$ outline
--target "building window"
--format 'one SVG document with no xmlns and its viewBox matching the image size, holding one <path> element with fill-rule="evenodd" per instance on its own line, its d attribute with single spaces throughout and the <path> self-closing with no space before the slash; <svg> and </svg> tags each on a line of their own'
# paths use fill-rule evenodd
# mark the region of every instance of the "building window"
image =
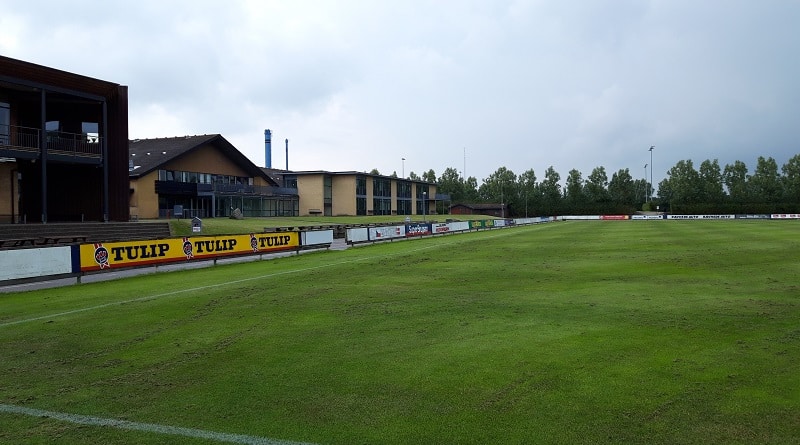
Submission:
<svg viewBox="0 0 800 445">
<path fill-rule="evenodd" d="M 377 177 L 373 178 L 373 196 L 378 197 L 391 197 L 391 180 Z"/>
<path fill-rule="evenodd" d="M 357 197 L 356 200 L 356 214 L 359 215 L 367 215 L 367 201 L 365 197 Z"/>
<path fill-rule="evenodd" d="M 0 102 L 0 144 L 4 145 L 8 145 L 10 142 L 10 106 L 8 103 Z"/>
<path fill-rule="evenodd" d="M 366 196 L 367 192 L 366 179 L 366 177 L 362 176 L 356 176 L 356 195 L 359 196 Z"/>
<path fill-rule="evenodd" d="M 327 204 L 332 204 L 332 176 L 326 175 L 323 179 L 324 186 L 323 197 L 323 202 Z"/>
<path fill-rule="evenodd" d="M 397 198 L 412 198 L 412 190 L 411 183 L 407 181 L 397 181 Z"/>
<path fill-rule="evenodd" d="M 99 142 L 99 124 L 95 122 L 82 122 L 81 126 L 82 128 L 82 133 L 84 136 L 86 142 L 94 144 Z"/>
</svg>

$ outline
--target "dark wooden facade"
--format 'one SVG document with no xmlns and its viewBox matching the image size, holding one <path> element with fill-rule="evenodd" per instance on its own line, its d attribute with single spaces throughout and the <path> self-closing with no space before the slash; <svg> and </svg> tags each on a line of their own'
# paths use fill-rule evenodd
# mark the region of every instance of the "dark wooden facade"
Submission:
<svg viewBox="0 0 800 445">
<path fill-rule="evenodd" d="M 489 204 L 456 204 L 449 207 L 449 212 L 454 215 L 484 215 L 502 218 L 509 217 L 509 213 L 506 204 L 501 204 L 491 203 Z"/>
<path fill-rule="evenodd" d="M 13 222 L 86 221 L 127 221 L 129 216 L 128 141 L 128 92 L 125 86 L 22 61 L 0 56 L 0 107 L 4 108 L 0 123 L 0 159 L 13 167 L 2 170 L 8 172 L 8 178 L 0 178 L 3 184 L 10 184 L 10 190 L 0 186 L 0 193 L 11 194 L 5 201 L 10 201 L 8 220 Z"/>
</svg>

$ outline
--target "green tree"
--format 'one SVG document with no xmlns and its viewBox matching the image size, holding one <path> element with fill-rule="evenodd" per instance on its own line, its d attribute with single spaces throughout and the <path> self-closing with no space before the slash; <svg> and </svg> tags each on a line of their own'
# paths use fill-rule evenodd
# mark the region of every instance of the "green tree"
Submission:
<svg viewBox="0 0 800 445">
<path fill-rule="evenodd" d="M 759 202 L 774 203 L 780 201 L 782 193 L 782 188 L 781 179 L 778 172 L 777 162 L 772 157 L 766 158 L 759 156 L 754 174 L 750 178 L 750 189 L 753 193 L 756 201 Z"/>
<path fill-rule="evenodd" d="M 561 187 L 559 183 L 560 179 L 560 176 L 551 165 L 545 172 L 544 180 L 539 183 L 542 208 L 542 214 L 547 215 L 557 215 L 561 209 L 562 199 Z"/>
<path fill-rule="evenodd" d="M 584 186 L 581 172 L 576 169 L 573 169 L 569 171 L 566 181 L 564 192 L 564 201 L 569 207 L 569 213 L 583 213 L 586 200 L 584 192 Z"/>
<path fill-rule="evenodd" d="M 479 202 L 480 198 L 478 190 L 478 185 L 477 178 L 471 176 L 466 179 L 464 186 L 464 198 L 465 202 Z"/>
<path fill-rule="evenodd" d="M 638 207 L 637 203 L 640 203 L 640 198 L 644 197 L 645 184 L 636 184 L 632 178 L 628 169 L 621 169 L 613 174 L 608 186 L 608 193 L 611 201 L 620 206 L 628 206 L 634 208 Z M 637 186 L 641 188 L 641 192 L 637 194 Z"/>
<path fill-rule="evenodd" d="M 453 203 L 462 203 L 466 202 L 465 197 L 465 184 L 459 173 L 455 168 L 450 167 L 445 169 L 437 182 L 437 191 L 441 193 L 449 194 L 450 198 Z"/>
<path fill-rule="evenodd" d="M 421 179 L 415 172 L 411 171 L 408 176 L 408 179 L 414 181 L 420 181 Z"/>
<path fill-rule="evenodd" d="M 377 168 L 373 168 L 369 173 L 371 175 L 380 175 L 380 173 L 378 169 Z"/>
<path fill-rule="evenodd" d="M 728 192 L 729 199 L 735 203 L 743 203 L 750 202 L 752 194 L 749 189 L 749 178 L 748 169 L 745 163 L 737 160 L 732 164 L 727 164 L 724 168 L 722 175 L 722 180 Z"/>
<path fill-rule="evenodd" d="M 706 160 L 701 163 L 699 170 L 699 182 L 700 186 L 699 193 L 700 193 L 699 200 L 706 203 L 721 205 L 725 199 L 725 194 L 723 186 L 723 178 L 718 161 L 716 159 L 712 161 Z"/>
<path fill-rule="evenodd" d="M 782 166 L 782 174 L 783 198 L 784 202 L 796 204 L 800 203 L 800 154 L 798 154 L 790 158 L 788 162 Z"/>
<path fill-rule="evenodd" d="M 517 186 L 520 194 L 520 197 L 523 201 L 523 206 L 519 210 L 521 216 L 524 210 L 524 216 L 527 217 L 531 214 L 537 214 L 536 210 L 539 204 L 538 193 L 536 181 L 537 178 L 533 169 L 529 169 L 518 176 Z"/>
<path fill-rule="evenodd" d="M 584 192 L 588 201 L 592 203 L 604 203 L 610 200 L 609 193 L 607 189 L 608 183 L 608 178 L 604 167 L 600 166 L 593 169 L 592 173 L 588 177 L 584 187 Z"/>
<path fill-rule="evenodd" d="M 433 169 L 428 170 L 428 171 L 423 173 L 422 178 L 423 181 L 431 183 L 435 183 L 436 181 L 436 175 Z"/>
<path fill-rule="evenodd" d="M 478 192 L 481 198 L 487 202 L 506 204 L 510 206 L 516 205 L 515 201 L 518 195 L 517 190 L 517 178 L 513 171 L 509 170 L 505 167 L 501 167 L 482 181 L 484 183 L 479 187 Z"/>
<path fill-rule="evenodd" d="M 694 204 L 698 202 L 699 192 L 699 173 L 695 170 L 691 160 L 681 160 L 667 172 L 668 176 L 659 185 L 658 195 L 661 200 L 669 204 L 673 212 L 680 213 L 680 208 L 690 204 Z"/>
</svg>

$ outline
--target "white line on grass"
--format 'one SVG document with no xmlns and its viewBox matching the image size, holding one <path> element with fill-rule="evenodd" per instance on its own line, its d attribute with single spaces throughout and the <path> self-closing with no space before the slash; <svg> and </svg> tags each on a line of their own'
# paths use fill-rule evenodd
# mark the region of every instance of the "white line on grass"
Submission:
<svg viewBox="0 0 800 445">
<path fill-rule="evenodd" d="M 220 283 L 173 291 L 121 301 L 113 302 L 47 315 L 7 322 L 0 323 L 0 328 L 41 320 L 55 318 L 104 308 L 118 305 L 122 305 L 137 302 L 153 300 L 164 297 L 190 292 L 194 292 L 251 281 L 283 275 L 304 272 L 312 270 L 368 260 L 379 259 L 412 253 L 433 248 L 440 247 L 444 244 L 452 244 L 458 242 L 464 242 L 465 240 L 458 239 L 450 242 L 445 242 L 437 244 L 385 255 L 366 257 L 326 264 L 318 266 L 279 272 Z M 507 233 L 502 233 L 489 236 L 485 238 L 493 238 L 505 235 Z"/>
<path fill-rule="evenodd" d="M 191 428 L 177 427 L 166 425 L 134 422 L 123 420 L 57 412 L 4 404 L 0 404 L 0 412 L 25 415 L 34 417 L 49 418 L 60 421 L 83 425 L 106 427 L 111 427 L 121 429 L 205 439 L 222 442 L 251 445 L 312 445 L 305 442 L 295 442 L 254 436 L 217 432 Z"/>
</svg>

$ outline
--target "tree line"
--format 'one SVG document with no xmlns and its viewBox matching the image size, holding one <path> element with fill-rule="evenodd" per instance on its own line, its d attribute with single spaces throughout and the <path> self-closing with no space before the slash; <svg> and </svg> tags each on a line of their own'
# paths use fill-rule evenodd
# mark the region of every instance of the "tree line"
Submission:
<svg viewBox="0 0 800 445">
<path fill-rule="evenodd" d="M 538 179 L 533 169 L 529 169 L 518 175 L 506 167 L 500 167 L 479 184 L 475 177 L 462 177 L 456 168 L 446 168 L 439 178 L 432 169 L 419 176 L 411 172 L 408 179 L 437 183 L 438 193 L 450 195 L 450 202 L 437 201 L 438 213 L 447 213 L 450 204 L 494 203 L 507 205 L 509 215 L 516 217 L 547 215 L 631 214 L 638 210 L 651 211 L 666 211 L 677 214 L 798 213 L 800 209 L 800 153 L 779 168 L 774 158 L 759 157 L 752 175 L 744 162 L 738 161 L 721 167 L 718 160 L 704 160 L 697 170 L 691 160 L 681 160 L 668 170 L 666 178 L 659 183 L 656 191 L 646 179 L 634 179 L 627 168 L 612 173 L 610 179 L 604 167 L 595 167 L 585 179 L 583 173 L 575 169 L 570 170 L 561 186 L 561 175 L 551 166 L 546 169 L 542 179 Z M 390 176 L 397 177 L 396 171 Z"/>
</svg>

